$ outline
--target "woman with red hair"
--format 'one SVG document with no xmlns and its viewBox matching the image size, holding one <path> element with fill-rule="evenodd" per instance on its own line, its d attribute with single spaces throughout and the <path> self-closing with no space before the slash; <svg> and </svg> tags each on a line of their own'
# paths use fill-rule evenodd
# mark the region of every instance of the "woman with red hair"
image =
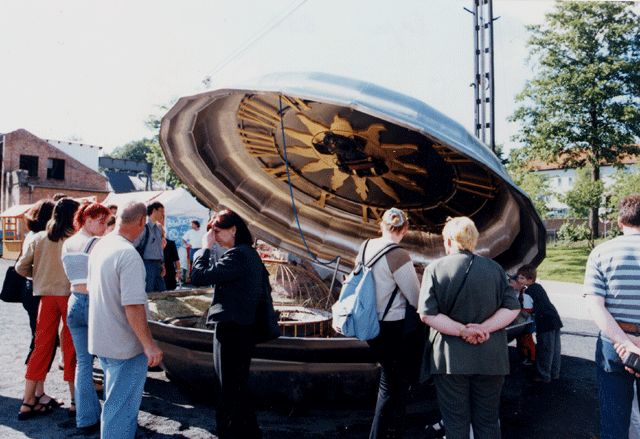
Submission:
<svg viewBox="0 0 640 439">
<path fill-rule="evenodd" d="M 75 388 L 74 397 L 77 404 L 76 417 L 76 424 L 79 429 L 86 433 L 98 431 L 100 416 L 100 404 L 95 391 L 92 374 L 93 368 L 93 357 L 88 351 L 88 313 L 89 299 L 86 282 L 88 270 L 88 258 L 92 248 L 100 236 L 104 235 L 111 212 L 107 207 L 99 203 L 88 203 L 83 205 L 77 210 L 74 220 L 74 225 L 77 232 L 64 243 L 62 250 L 62 261 L 65 272 L 69 280 L 71 293 L 68 305 L 67 323 L 72 337 L 77 359 L 75 379 Z"/>
</svg>

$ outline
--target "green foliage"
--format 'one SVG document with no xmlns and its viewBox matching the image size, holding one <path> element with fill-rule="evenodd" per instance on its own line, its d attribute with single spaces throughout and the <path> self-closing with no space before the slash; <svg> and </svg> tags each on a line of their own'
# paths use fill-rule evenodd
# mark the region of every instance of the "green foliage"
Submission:
<svg viewBox="0 0 640 439">
<path fill-rule="evenodd" d="M 153 137 L 132 141 L 121 147 L 115 149 L 110 157 L 116 158 L 136 160 L 144 160 L 152 164 L 152 179 L 155 183 L 160 182 L 171 188 L 184 187 L 183 183 L 168 165 L 159 143 L 159 132 L 161 121 L 160 116 L 153 114 L 148 116 L 145 125 L 154 133 Z M 169 108 L 166 106 L 162 106 L 158 109 L 165 113 Z"/>
<path fill-rule="evenodd" d="M 113 158 L 141 161 L 146 160 L 147 155 L 151 150 L 154 139 L 144 138 L 143 139 L 132 141 L 122 146 L 115 148 L 109 156 Z"/>
<path fill-rule="evenodd" d="M 173 188 L 181 187 L 185 187 L 183 183 L 168 165 L 158 141 L 159 140 L 155 140 L 151 145 L 151 149 L 145 158 L 153 165 L 152 176 L 153 181 L 158 182 L 160 181 Z"/>
<path fill-rule="evenodd" d="M 515 172 L 512 174 L 513 180 L 529 197 L 538 214 L 542 218 L 546 218 L 549 213 L 549 209 L 547 206 L 547 200 L 553 195 L 553 191 L 549 187 L 549 183 L 545 177 L 535 172 L 529 172 Z"/>
<path fill-rule="evenodd" d="M 612 176 L 613 182 L 606 194 L 607 202 L 607 211 L 606 218 L 615 222 L 618 214 L 618 206 L 623 198 L 631 194 L 640 193 L 640 166 L 637 164 L 631 172 L 626 172 L 621 169 L 619 170 Z"/>
<path fill-rule="evenodd" d="M 593 182 L 590 180 L 591 172 L 590 168 L 584 168 L 578 170 L 575 184 L 573 188 L 561 197 L 561 201 L 569 206 L 571 216 L 578 218 L 584 218 L 588 217 L 590 210 L 601 207 L 604 190 L 604 183 L 600 180 Z"/>
<path fill-rule="evenodd" d="M 570 222 L 565 223 L 558 229 L 557 236 L 560 241 L 573 242 L 584 241 L 589 239 L 591 234 L 589 229 L 586 225 L 582 224 L 572 224 Z"/>
<path fill-rule="evenodd" d="M 507 170 L 516 184 L 528 195 L 541 218 L 547 218 L 549 211 L 547 204 L 550 197 L 554 195 L 553 191 L 550 189 L 548 180 L 542 175 L 528 170 L 526 166 L 520 158 L 520 152 L 516 149 L 511 149 L 507 164 Z"/>
<path fill-rule="evenodd" d="M 582 167 L 588 163 L 593 167 L 592 182 L 599 181 L 599 168 L 603 163 L 618 164 L 622 156 L 640 153 L 636 140 L 640 135 L 640 34 L 639 17 L 632 3 L 618 2 L 557 2 L 554 10 L 545 16 L 545 24 L 527 27 L 531 34 L 528 44 L 535 75 L 516 98 L 518 105 L 510 120 L 520 123 L 519 132 L 513 139 L 526 146 L 525 153 L 530 159 L 559 162 L 562 167 Z M 591 229 L 597 229 L 598 207 L 592 207 L 589 213 Z"/>
<path fill-rule="evenodd" d="M 588 163 L 597 168 L 602 162 L 616 164 L 622 155 L 640 153 L 635 141 L 640 135 L 640 32 L 639 19 L 632 4 L 620 2 L 558 2 L 554 11 L 548 14 L 543 25 L 528 26 L 531 36 L 528 42 L 535 68 L 535 76 L 517 97 L 518 106 L 511 119 L 520 122 L 520 130 L 514 139 L 527 146 L 526 153 L 532 158 L 547 160 L 562 160 L 566 166 L 581 167 Z"/>
<path fill-rule="evenodd" d="M 148 115 L 145 124 L 151 131 L 155 133 L 150 150 L 147 154 L 146 160 L 152 163 L 153 168 L 152 175 L 153 181 L 161 181 L 172 188 L 185 187 L 181 180 L 169 166 L 159 143 L 159 131 L 161 123 L 160 117 L 156 114 Z M 160 111 L 164 112 L 168 111 L 168 106 L 164 105 L 159 107 Z"/>
</svg>

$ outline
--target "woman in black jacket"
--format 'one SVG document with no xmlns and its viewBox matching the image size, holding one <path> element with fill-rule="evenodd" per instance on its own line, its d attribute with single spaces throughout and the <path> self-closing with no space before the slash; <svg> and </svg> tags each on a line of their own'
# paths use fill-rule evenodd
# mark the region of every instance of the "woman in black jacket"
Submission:
<svg viewBox="0 0 640 439">
<path fill-rule="evenodd" d="M 233 211 L 223 210 L 212 219 L 210 229 L 203 238 L 202 249 L 195 254 L 191 277 L 192 284 L 197 286 L 214 285 L 213 301 L 207 319 L 208 325 L 214 327 L 213 351 L 215 372 L 220 386 L 216 414 L 217 434 L 221 439 L 232 438 L 261 438 L 262 434 L 257 422 L 254 410 L 249 400 L 247 387 L 250 365 L 255 346 L 253 331 L 257 305 L 263 288 L 263 264 L 257 252 L 252 246 L 252 237 L 245 222 Z M 212 263 L 210 252 L 215 243 L 228 249 L 217 262 Z"/>
</svg>

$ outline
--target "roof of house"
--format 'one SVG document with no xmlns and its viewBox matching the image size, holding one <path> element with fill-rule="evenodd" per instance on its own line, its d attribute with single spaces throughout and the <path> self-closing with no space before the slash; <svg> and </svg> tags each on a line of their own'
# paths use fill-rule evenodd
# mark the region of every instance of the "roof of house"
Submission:
<svg viewBox="0 0 640 439">
<path fill-rule="evenodd" d="M 104 173 L 108 179 L 110 185 L 113 192 L 120 193 L 124 193 L 136 191 L 136 188 L 128 174 L 119 172 L 111 171 L 105 171 Z"/>
<path fill-rule="evenodd" d="M 528 163 L 529 170 L 541 171 L 552 170 L 565 169 L 569 167 L 563 166 L 560 160 L 553 162 L 546 162 L 539 160 L 533 160 Z M 634 164 L 638 163 L 639 156 L 626 156 L 620 160 L 620 163 L 627 165 Z M 610 166 L 610 164 L 604 162 L 600 165 L 605 166 Z"/>
</svg>

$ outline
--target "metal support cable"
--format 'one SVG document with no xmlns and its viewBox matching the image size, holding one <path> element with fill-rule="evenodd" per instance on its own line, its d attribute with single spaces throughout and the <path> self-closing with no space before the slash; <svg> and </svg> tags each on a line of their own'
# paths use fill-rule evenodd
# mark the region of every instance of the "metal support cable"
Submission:
<svg viewBox="0 0 640 439">
<path fill-rule="evenodd" d="M 308 254 L 313 261 L 321 265 L 327 266 L 335 264 L 334 282 L 341 257 L 337 256 L 333 259 L 329 261 L 321 261 L 317 256 L 312 253 L 308 245 L 303 231 L 300 224 L 298 212 L 295 201 L 292 182 L 291 184 L 290 168 L 288 160 L 283 116 L 282 98 L 279 94 L 279 106 L 280 124 L 283 148 L 283 157 L 285 162 L 285 166 L 292 208 L 297 227 L 303 243 Z"/>
<path fill-rule="evenodd" d="M 241 45 L 224 60 L 222 62 L 212 73 L 208 75 L 203 82 L 206 82 L 249 49 L 254 44 L 282 23 L 286 19 L 301 7 L 301 6 L 309 0 L 301 0 L 298 4 L 293 6 L 294 7 L 287 6 L 286 11 L 283 15 L 265 24 L 265 26 L 247 40 Z M 290 5 L 298 2 L 298 0 L 294 0 Z"/>
</svg>

